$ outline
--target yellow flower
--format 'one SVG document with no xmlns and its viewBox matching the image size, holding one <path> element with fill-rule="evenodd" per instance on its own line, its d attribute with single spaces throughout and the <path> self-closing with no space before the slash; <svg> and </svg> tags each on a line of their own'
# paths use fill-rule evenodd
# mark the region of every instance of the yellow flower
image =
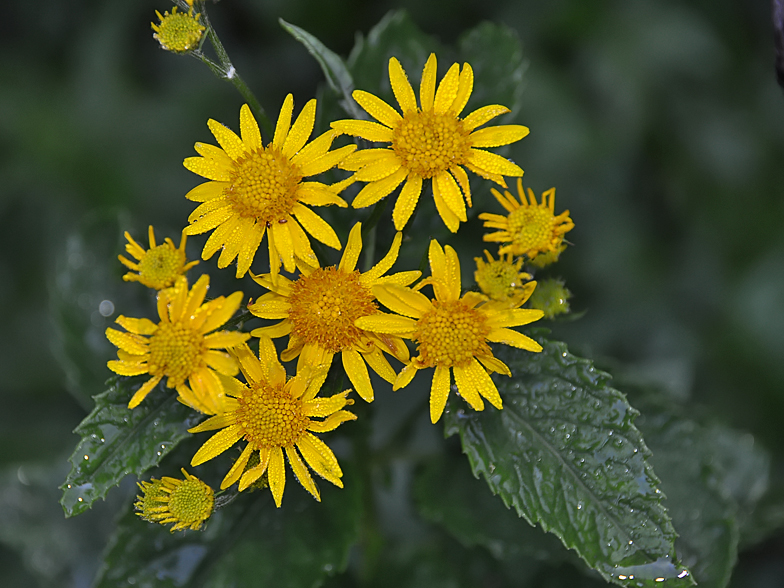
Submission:
<svg viewBox="0 0 784 588">
<path fill-rule="evenodd" d="M 122 256 L 118 256 L 120 262 L 130 269 L 139 273 L 128 272 L 122 277 L 126 281 L 137 281 L 145 286 L 159 290 L 172 286 L 177 278 L 199 263 L 198 261 L 186 262 L 185 246 L 187 237 L 184 233 L 181 237 L 180 247 L 176 248 L 172 240 L 167 237 L 162 245 L 156 245 L 153 225 L 148 227 L 149 247 L 147 251 L 135 241 L 127 231 L 123 234 L 128 241 L 126 245 L 126 252 L 134 258 L 138 263 L 133 262 Z"/>
<path fill-rule="evenodd" d="M 398 375 L 393 387 L 395 391 L 408 385 L 419 369 L 435 368 L 431 386 L 430 405 L 430 416 L 433 423 L 438 421 L 443 412 L 450 389 L 451 369 L 459 393 L 474 410 L 484 410 L 483 397 L 499 410 L 503 404 L 496 387 L 488 373 L 496 372 L 511 375 L 509 368 L 492 354 L 488 342 L 502 343 L 535 352 L 541 351 L 542 347 L 530 338 L 509 328 L 530 323 L 542 317 L 542 311 L 509 307 L 509 303 L 487 302 L 485 296 L 476 292 L 467 292 L 460 298 L 461 286 L 460 267 L 456 252 L 449 245 L 444 249 L 433 239 L 428 250 L 432 277 L 423 281 L 414 289 L 390 285 L 378 285 L 373 290 L 378 300 L 397 315 L 376 315 L 358 319 L 355 326 L 373 332 L 396 335 L 416 341 L 418 354 Z M 426 284 L 431 284 L 436 295 L 433 301 L 417 290 Z"/>
<path fill-rule="evenodd" d="M 332 127 L 342 133 L 360 137 L 372 142 L 390 142 L 390 147 L 361 150 L 350 156 L 340 166 L 354 172 L 353 179 L 368 182 L 351 204 L 356 208 L 368 207 L 385 197 L 405 181 L 392 213 L 396 230 L 402 230 L 414 211 L 425 179 L 432 179 L 432 191 L 437 209 L 446 226 L 453 232 L 466 220 L 466 200 L 471 207 L 471 195 L 468 177 L 465 168 L 506 188 L 503 176 L 522 176 L 523 170 L 509 160 L 480 148 L 501 146 L 518 141 L 528 134 L 528 128 L 518 125 L 503 125 L 475 130 L 497 116 L 510 111 L 502 105 L 491 105 L 480 108 L 463 118 L 459 117 L 473 90 L 473 69 L 465 62 L 461 72 L 458 64 L 453 64 L 436 89 L 437 64 L 435 55 L 431 54 L 425 65 L 420 86 L 420 109 L 417 105 L 414 92 L 399 61 L 393 57 L 389 60 L 390 83 L 403 115 L 372 94 L 357 89 L 352 94 L 357 103 L 380 123 L 358 120 L 344 120 L 333 122 Z"/>
<path fill-rule="evenodd" d="M 361 223 L 356 223 L 350 233 L 346 247 L 339 265 L 325 268 L 302 266 L 300 276 L 293 282 L 280 275 L 275 283 L 267 276 L 253 277 L 258 283 L 271 291 L 247 306 L 251 313 L 264 319 L 284 319 L 275 325 L 254 330 L 251 334 L 257 336 L 279 337 L 289 335 L 288 347 L 281 355 L 282 361 L 289 361 L 298 356 L 298 370 L 307 365 L 331 364 L 334 354 L 340 353 L 344 369 L 355 389 L 365 401 L 372 402 L 374 395 L 366 363 L 378 374 L 392 384 L 397 376 L 381 351 L 389 353 L 405 364 L 409 358 L 408 349 L 400 337 L 368 333 L 353 326 L 356 319 L 380 312 L 371 289 L 376 284 L 395 284 L 406 287 L 420 276 L 419 270 L 383 276 L 396 261 L 403 235 L 398 232 L 388 253 L 377 265 L 363 274 L 355 269 L 362 248 Z"/>
<path fill-rule="evenodd" d="M 190 291 L 185 277 L 178 278 L 173 288 L 159 292 L 157 305 L 160 321 L 157 325 L 148 319 L 119 316 L 116 322 L 129 332 L 123 332 L 110 328 L 106 329 L 106 336 L 118 349 L 118 360 L 109 361 L 107 365 L 115 373 L 125 376 L 148 374 L 152 377 L 136 391 L 128 406 L 133 409 L 150 393 L 163 377 L 167 377 L 167 387 L 176 389 L 182 402 L 203 413 L 216 414 L 222 410 L 224 398 L 223 386 L 218 375 L 232 376 L 238 373 L 236 361 L 225 352 L 217 351 L 241 344 L 251 336 L 247 333 L 222 331 L 211 333 L 230 319 L 238 309 L 243 296 L 242 292 L 236 292 L 227 298 L 222 296 L 203 304 L 209 285 L 209 276 L 203 274 Z"/>
<path fill-rule="evenodd" d="M 182 468 L 185 480 L 168 477 L 164 477 L 159 480 L 153 479 L 149 482 L 142 482 L 138 484 L 143 493 L 134 504 L 138 515 L 148 522 L 156 522 L 162 525 L 174 523 L 170 530 L 172 532 L 189 528 L 197 531 L 211 515 L 214 508 L 214 493 L 212 488 Z"/>
<path fill-rule="evenodd" d="M 161 45 L 163 49 L 177 53 L 184 53 L 197 48 L 206 29 L 199 21 L 200 13 L 193 14 L 192 2 L 188 2 L 190 7 L 188 13 L 178 13 L 175 5 L 170 15 L 168 11 L 162 15 L 156 10 L 156 14 L 160 21 L 158 25 L 151 23 L 154 32 L 153 36 Z"/>
<path fill-rule="evenodd" d="M 488 213 L 479 214 L 479 218 L 485 221 L 484 228 L 501 229 L 497 232 L 484 235 L 483 240 L 489 242 L 498 242 L 503 244 L 499 249 L 499 254 L 527 255 L 533 261 L 539 254 L 555 254 L 555 260 L 563 249 L 564 234 L 575 226 L 567 210 L 556 216 L 554 210 L 555 187 L 543 193 L 541 203 L 537 203 L 536 197 L 529 187 L 528 192 L 530 201 L 526 199 L 521 180 L 518 180 L 517 185 L 520 203 L 507 190 L 503 195 L 494 189 L 491 190 L 498 201 L 508 212 L 507 216 Z"/>
<path fill-rule="evenodd" d="M 222 248 L 218 268 L 225 268 L 238 257 L 236 276 L 241 278 L 248 270 L 266 232 L 271 272 L 277 276 L 281 258 L 287 271 L 295 271 L 294 255 L 315 266 L 317 261 L 305 231 L 328 246 L 339 250 L 342 246 L 332 227 L 308 207 L 335 204 L 344 208 L 348 204 L 336 194 L 345 186 L 345 182 L 330 186 L 317 182 L 302 182 L 304 177 L 316 175 L 334 167 L 357 147 L 352 145 L 328 151 L 337 132 L 328 131 L 306 145 L 314 126 L 317 100 L 309 100 L 292 126 L 293 97 L 290 93 L 284 101 L 277 123 L 273 140 L 267 147 L 263 146 L 258 125 L 247 105 L 243 105 L 240 112 L 241 138 L 222 124 L 210 119 L 207 125 L 221 147 L 196 142 L 195 149 L 202 156 L 187 158 L 184 163 L 185 168 L 211 181 L 198 185 L 186 195 L 187 199 L 202 203 L 189 217 L 190 226 L 184 230 L 189 236 L 214 230 L 204 247 L 202 257 L 206 261 Z"/>
<path fill-rule="evenodd" d="M 511 254 L 500 255 L 496 261 L 486 249 L 484 252 L 487 258 L 487 263 L 480 257 L 474 258 L 477 265 L 477 269 L 474 274 L 475 280 L 481 291 L 491 299 L 501 302 L 511 302 L 517 307 L 516 301 L 522 298 L 528 299 L 536 286 L 536 282 L 532 282 L 532 275 L 521 271 L 523 259 L 519 257 L 515 263 Z"/>
<path fill-rule="evenodd" d="M 342 423 L 357 418 L 354 414 L 341 409 L 354 402 L 346 398 L 350 389 L 324 399 L 316 397 L 326 377 L 328 366 L 308 367 L 286 382 L 286 372 L 279 362 L 274 345 L 267 336 L 259 339 L 259 360 L 246 345 L 234 350 L 248 385 L 233 379 L 233 385 L 228 391 L 226 412 L 212 417 L 188 431 L 192 433 L 222 429 L 205 442 L 192 459 L 191 466 L 197 466 L 219 455 L 241 440 L 247 441 L 246 446 L 221 483 L 221 489 L 227 488 L 239 480 L 239 490 L 243 491 L 267 472 L 269 486 L 277 507 L 281 505 L 285 483 L 284 450 L 291 467 L 302 486 L 319 501 L 321 497 L 305 463 L 323 478 L 342 488 L 342 472 L 333 453 L 326 444 L 313 434 L 334 430 Z M 245 469 L 253 452 L 258 452 L 258 465 Z"/>
</svg>

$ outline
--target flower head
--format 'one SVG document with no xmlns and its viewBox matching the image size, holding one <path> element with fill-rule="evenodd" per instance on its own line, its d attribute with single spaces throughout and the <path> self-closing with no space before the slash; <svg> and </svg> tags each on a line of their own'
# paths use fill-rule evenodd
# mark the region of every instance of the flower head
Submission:
<svg viewBox="0 0 784 588">
<path fill-rule="evenodd" d="M 173 242 L 168 236 L 163 244 L 157 246 L 152 224 L 148 228 L 149 247 L 147 251 L 135 241 L 127 231 L 123 234 L 128 241 L 126 245 L 126 252 L 134 258 L 136 262 L 131 261 L 121 255 L 118 257 L 121 263 L 130 269 L 139 273 L 128 272 L 122 277 L 126 281 L 137 281 L 150 288 L 160 290 L 172 286 L 177 278 L 199 263 L 198 261 L 187 262 L 185 253 L 186 235 L 182 234 L 179 248 L 175 247 Z"/>
<path fill-rule="evenodd" d="M 258 125 L 247 105 L 243 105 L 240 112 L 241 138 L 222 124 L 210 119 L 207 125 L 221 147 L 196 142 L 195 149 L 202 156 L 187 158 L 183 164 L 189 170 L 210 180 L 196 187 L 185 196 L 189 199 L 201 203 L 189 217 L 190 226 L 185 229 L 185 234 L 194 235 L 214 230 L 203 249 L 202 258 L 207 260 L 222 248 L 217 267 L 224 268 L 238 257 L 236 276 L 241 278 L 248 270 L 265 234 L 267 238 L 271 272 L 277 276 L 281 261 L 288 272 L 295 271 L 295 256 L 313 265 L 318 265 L 306 232 L 330 247 L 340 250 L 340 241 L 331 226 L 308 207 L 335 204 L 344 208 L 348 204 L 336 194 L 347 184 L 341 183 L 331 186 L 316 182 L 302 182 L 303 178 L 319 174 L 334 167 L 357 147 L 353 144 L 329 152 L 336 131 L 328 131 L 306 145 L 314 127 L 316 100 L 309 100 L 292 126 L 293 97 L 289 94 L 285 100 L 278 119 L 272 143 L 263 146 Z"/>
<path fill-rule="evenodd" d="M 414 289 L 391 285 L 378 285 L 373 290 L 379 301 L 398 315 L 376 315 L 358 319 L 355 324 L 360 328 L 379 333 L 398 335 L 416 341 L 418 354 L 398 375 L 394 384 L 394 390 L 406 387 L 420 369 L 435 368 L 431 387 L 430 414 L 433 424 L 438 421 L 443 412 L 449 392 L 452 372 L 458 392 L 474 410 L 484 410 L 482 396 L 498 409 L 502 408 L 502 402 L 496 387 L 488 373 L 496 372 L 511 375 L 510 369 L 493 355 L 488 342 L 502 343 L 535 352 L 541 351 L 542 347 L 530 338 L 509 328 L 530 323 L 542 317 L 542 311 L 514 308 L 507 303 L 488 302 L 484 295 L 474 292 L 467 292 L 461 297 L 460 267 L 456 252 L 448 245 L 444 249 L 433 239 L 428 250 L 432 277 L 424 280 Z M 427 284 L 432 285 L 436 299 L 430 299 L 417 290 Z"/>
<path fill-rule="evenodd" d="M 554 210 L 555 187 L 543 193 L 541 203 L 538 203 L 532 190 L 528 188 L 528 201 L 523 189 L 522 180 L 518 180 L 517 185 L 520 202 L 506 190 L 503 195 L 494 189 L 490 190 L 509 214 L 506 216 L 488 213 L 480 213 L 479 218 L 485 221 L 484 228 L 499 229 L 497 232 L 484 235 L 483 241 L 501 243 L 499 254 L 525 255 L 532 260 L 543 254 L 555 254 L 555 260 L 563 249 L 564 234 L 575 227 L 568 210 L 556 216 Z"/>
<path fill-rule="evenodd" d="M 137 496 L 137 501 L 134 505 L 138 515 L 147 521 L 162 524 L 174 523 L 170 530 L 172 532 L 189 528 L 197 531 L 211 515 L 214 507 L 214 493 L 211 487 L 183 469 L 184 480 L 169 477 L 138 483 L 139 487 L 142 491 L 142 496 Z"/>
<path fill-rule="evenodd" d="M 529 303 L 532 308 L 539 309 L 544 312 L 544 318 L 549 319 L 562 314 L 566 314 L 570 312 L 570 308 L 568 300 L 572 297 L 572 293 L 565 287 L 565 283 L 560 279 L 547 279 L 540 282 L 530 299 Z"/>
<path fill-rule="evenodd" d="M 222 331 L 214 332 L 233 316 L 238 309 L 243 296 L 242 292 L 236 292 L 228 297 L 220 297 L 204 303 L 209 284 L 209 276 L 203 275 L 189 291 L 185 277 L 178 278 L 173 288 L 158 293 L 158 306 L 160 321 L 157 325 L 148 319 L 119 316 L 116 322 L 129 332 L 123 332 L 110 328 L 106 329 L 106 336 L 118 349 L 118 360 L 109 361 L 107 365 L 115 373 L 125 376 L 148 374 L 152 377 L 139 388 L 129 402 L 129 409 L 137 406 L 163 378 L 167 377 L 167 387 L 176 389 L 182 402 L 204 413 L 215 414 L 222 410 L 224 398 L 223 386 L 218 375 L 231 376 L 238 374 L 237 362 L 226 353 L 219 351 L 241 344 L 251 336 L 247 333 Z"/>
<path fill-rule="evenodd" d="M 522 298 L 526 299 L 531 295 L 536 283 L 531 281 L 533 277 L 529 274 L 521 271 L 523 259 L 519 258 L 515 262 L 510 252 L 495 259 L 486 249 L 484 252 L 487 258 L 487 262 L 480 257 L 474 258 L 477 266 L 474 276 L 476 282 L 482 292 L 492 300 L 503 302 L 512 301 L 516 306 L 516 301 Z"/>
<path fill-rule="evenodd" d="M 158 40 L 163 49 L 176 53 L 184 53 L 197 48 L 206 29 L 199 21 L 200 13 L 194 14 L 192 2 L 188 2 L 190 8 L 188 13 L 178 13 L 176 5 L 172 10 L 171 14 L 167 11 L 162 15 L 156 11 L 160 24 L 150 23 L 154 32 L 153 37 Z"/>
<path fill-rule="evenodd" d="M 373 400 L 374 395 L 366 364 L 390 383 L 394 382 L 396 375 L 381 351 L 389 353 L 403 362 L 407 362 L 409 357 L 406 345 L 399 337 L 366 332 L 353 325 L 358 318 L 379 312 L 372 290 L 373 285 L 388 283 L 406 286 L 419 277 L 420 272 L 413 271 L 384 275 L 396 261 L 403 235 L 397 232 L 389 252 L 376 266 L 363 274 L 355 269 L 362 247 L 361 224 L 357 222 L 351 231 L 340 263 L 336 266 L 321 268 L 302 265 L 299 277 L 293 282 L 281 276 L 275 283 L 267 276 L 253 277 L 257 282 L 271 291 L 248 306 L 250 313 L 263 318 L 284 320 L 275 325 L 254 330 L 251 335 L 275 337 L 289 335 L 288 347 L 280 356 L 285 362 L 299 356 L 297 370 L 307 365 L 330 364 L 334 355 L 340 353 L 345 371 L 355 389 L 363 399 L 369 402 Z"/>
<path fill-rule="evenodd" d="M 190 465 L 197 466 L 219 455 L 243 439 L 247 443 L 239 458 L 230 469 L 221 484 L 223 490 L 239 480 L 239 490 L 243 491 L 267 472 L 270 489 L 277 506 L 281 505 L 285 483 L 284 452 L 295 475 L 304 488 L 320 501 L 319 492 L 305 464 L 309 465 L 320 476 L 342 488 L 342 472 L 333 453 L 326 444 L 313 434 L 330 431 L 347 421 L 356 419 L 355 415 L 342 409 L 353 402 L 346 398 L 350 389 L 327 398 L 316 398 L 326 376 L 328 367 L 306 368 L 287 381 L 285 370 L 279 362 L 274 345 L 267 336 L 259 339 L 259 358 L 257 359 L 246 345 L 234 350 L 247 384 L 232 379 L 224 413 L 214 416 L 189 431 L 193 433 L 219 429 L 194 455 Z M 258 464 L 252 467 L 246 468 L 253 453 L 258 451 Z"/>
<path fill-rule="evenodd" d="M 498 105 L 485 106 L 460 119 L 473 88 L 473 70 L 469 64 L 453 64 L 436 89 L 436 55 L 431 54 L 424 67 L 420 88 L 420 104 L 418 108 L 414 92 L 399 61 L 393 57 L 388 61 L 390 82 L 402 114 L 372 94 L 357 89 L 352 95 L 359 105 L 378 121 L 346 120 L 333 122 L 332 127 L 342 133 L 360 137 L 373 142 L 390 142 L 390 147 L 361 150 L 351 155 L 341 164 L 341 168 L 356 172 L 352 179 L 369 183 L 358 193 L 352 204 L 356 209 L 372 205 L 389 194 L 405 181 L 393 211 L 393 220 L 397 230 L 402 230 L 412 215 L 422 190 L 423 181 L 430 179 L 436 207 L 446 226 L 453 232 L 466 220 L 466 203 L 471 207 L 471 195 L 468 177 L 465 168 L 506 188 L 503 176 L 522 176 L 523 170 L 509 160 L 480 148 L 503 146 L 517 141 L 528 135 L 528 128 L 518 125 L 505 125 L 477 129 L 497 116 L 509 112 L 508 108 Z"/>
</svg>

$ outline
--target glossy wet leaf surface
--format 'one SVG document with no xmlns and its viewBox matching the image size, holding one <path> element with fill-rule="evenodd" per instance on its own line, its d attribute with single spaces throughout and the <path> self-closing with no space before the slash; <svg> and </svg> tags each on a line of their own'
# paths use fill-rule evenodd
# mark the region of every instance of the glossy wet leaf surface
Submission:
<svg viewBox="0 0 784 588">
<path fill-rule="evenodd" d="M 458 433 L 475 475 L 484 477 L 491 489 L 523 517 L 553 534 L 608 580 L 624 585 L 662 586 L 656 579 L 663 578 L 668 586 L 691 586 L 689 574 L 673 560 L 675 532 L 663 505 L 658 481 L 648 460 L 650 453 L 633 421 L 637 414 L 620 392 L 609 386 L 609 376 L 595 369 L 589 361 L 571 355 L 563 343 L 539 339 L 545 349 L 539 355 L 513 349 L 499 349 L 496 355 L 510 367 L 513 378 L 500 378 L 496 381 L 505 406 L 501 412 L 490 408 L 479 414 L 469 409 L 461 399 L 451 398 L 445 418 L 446 434 Z"/>
<path fill-rule="evenodd" d="M 187 431 L 201 420 L 202 415 L 177 401 L 175 392 L 161 383 L 133 411 L 126 406 L 136 389 L 146 381 L 147 375 L 131 378 L 115 378 L 107 391 L 95 397 L 95 408 L 74 431 L 82 437 L 70 459 L 72 469 L 62 486 L 63 494 L 60 502 L 67 516 L 77 515 L 89 508 L 95 500 L 102 498 L 128 474 L 139 475 L 158 464 L 179 442 L 190 435 Z"/>
</svg>

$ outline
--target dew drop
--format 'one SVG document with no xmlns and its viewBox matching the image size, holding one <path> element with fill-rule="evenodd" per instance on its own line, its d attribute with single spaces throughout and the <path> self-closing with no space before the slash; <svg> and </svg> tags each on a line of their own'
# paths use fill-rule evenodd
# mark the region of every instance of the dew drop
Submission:
<svg viewBox="0 0 784 588">
<path fill-rule="evenodd" d="M 84 455 L 84 460 L 89 460 L 89 456 L 88 455 Z"/>
</svg>

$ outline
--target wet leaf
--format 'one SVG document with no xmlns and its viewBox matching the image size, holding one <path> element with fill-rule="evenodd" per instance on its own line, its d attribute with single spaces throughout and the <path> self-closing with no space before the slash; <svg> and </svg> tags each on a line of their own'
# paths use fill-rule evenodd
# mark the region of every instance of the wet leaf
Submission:
<svg viewBox="0 0 784 588">
<path fill-rule="evenodd" d="M 445 418 L 447 435 L 458 433 L 475 475 L 484 477 L 493 492 L 497 494 L 522 517 L 554 534 L 607 580 L 623 585 L 662 586 L 656 579 L 664 578 L 667 586 L 686 586 L 694 584 L 687 572 L 673 560 L 675 532 L 663 503 L 658 481 L 648 460 L 650 453 L 633 422 L 638 413 L 628 403 L 624 395 L 609 386 L 609 375 L 595 369 L 591 362 L 571 355 L 564 344 L 540 338 L 544 351 L 536 354 L 509 348 L 498 349 L 497 356 L 511 368 L 513 378 L 496 380 L 505 406 L 500 412 L 490 407 L 482 413 L 467 410 L 461 399 L 451 399 Z"/>
<path fill-rule="evenodd" d="M 90 508 L 95 500 L 102 498 L 128 474 L 139 475 L 158 464 L 180 441 L 189 436 L 187 429 L 198 423 L 202 416 L 178 401 L 174 392 L 161 383 L 133 411 L 126 406 L 136 389 L 146 381 L 147 375 L 131 378 L 114 378 L 106 392 L 94 397 L 95 407 L 74 431 L 82 437 L 70 459 L 72 469 L 61 487 L 63 494 L 60 501 L 67 516 L 74 516 Z"/>
</svg>

